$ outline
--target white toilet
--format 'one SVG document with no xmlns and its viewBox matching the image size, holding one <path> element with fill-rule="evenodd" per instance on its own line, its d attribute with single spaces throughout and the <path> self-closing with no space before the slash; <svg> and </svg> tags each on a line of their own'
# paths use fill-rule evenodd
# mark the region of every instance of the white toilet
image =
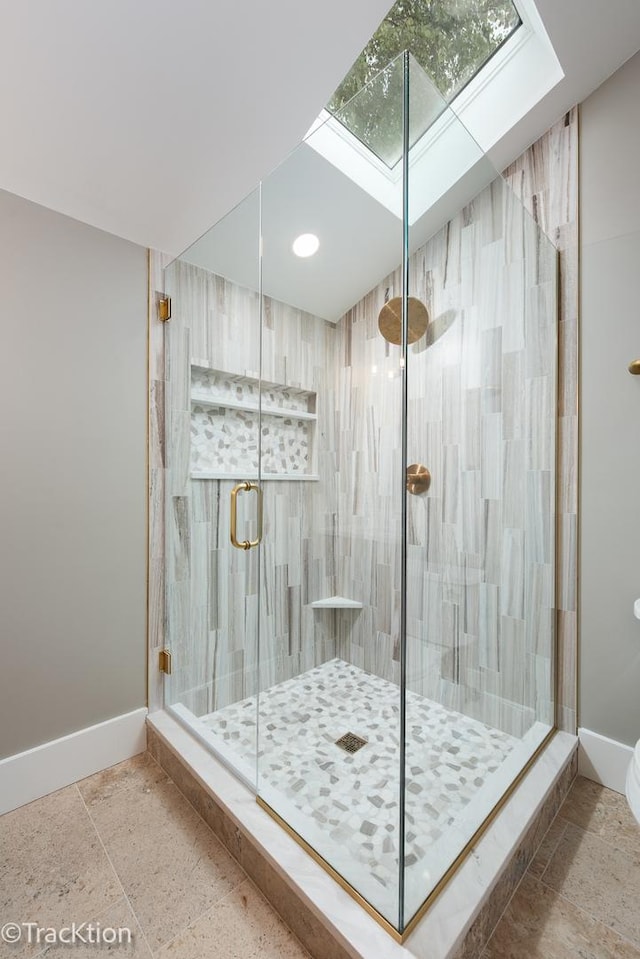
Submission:
<svg viewBox="0 0 640 959">
<path fill-rule="evenodd" d="M 631 809 L 637 821 L 640 825 L 640 740 L 635 747 L 631 761 L 628 769 L 626 783 L 626 796 Z"/>
</svg>

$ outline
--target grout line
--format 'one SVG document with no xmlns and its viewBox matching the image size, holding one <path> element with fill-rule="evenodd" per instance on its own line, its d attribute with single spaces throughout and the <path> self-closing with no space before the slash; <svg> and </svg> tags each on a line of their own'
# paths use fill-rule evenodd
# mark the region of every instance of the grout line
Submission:
<svg viewBox="0 0 640 959">
<path fill-rule="evenodd" d="M 278 917 L 288 932 L 301 947 L 305 955 L 309 956 L 309 959 L 313 959 L 308 950 L 294 932 L 273 904 L 267 899 L 265 895 L 249 875 L 247 879 L 259 896 L 270 910 Z"/>
<path fill-rule="evenodd" d="M 488 949 L 494 934 L 505 916 L 520 886 L 524 880 L 529 874 L 528 868 L 527 868 L 516 885 L 505 906 L 492 928 L 490 933 L 484 944 L 484 952 Z"/>
<path fill-rule="evenodd" d="M 130 901 L 118 872 L 108 852 L 99 830 L 83 797 L 76 782 L 75 787 L 97 836 L 101 846 L 119 884 L 126 902 L 136 922 L 143 940 L 146 945 L 150 955 L 153 955 L 153 951 L 150 946 L 139 918 Z"/>
<path fill-rule="evenodd" d="M 95 913 L 90 915 L 85 919 L 81 918 L 80 922 L 89 923 L 97 919 L 122 900 L 121 894 Z M 78 794 L 81 802 L 87 814 L 90 826 L 97 832 L 95 825 L 90 815 L 78 788 L 77 783 L 73 783 L 61 789 L 74 789 Z M 51 948 L 55 948 L 52 944 L 48 944 L 35 953 L 29 953 L 29 959 L 37 959 L 47 953 Z M 107 855 L 108 861 L 116 877 L 118 884 L 122 887 L 119 877 L 116 872 L 111 861 Z M 105 852 L 104 845 L 98 835 L 100 844 Z M 32 802 L 37 802 L 40 800 L 35 800 Z M 63 790 L 55 790 L 58 792 Z"/>
<path fill-rule="evenodd" d="M 304 945 L 290 928 L 276 909 L 267 899 L 251 878 L 247 874 L 244 879 L 235 887 L 227 892 L 200 915 L 191 920 L 187 925 L 180 930 L 169 940 L 159 948 L 164 949 L 171 945 L 187 931 L 218 908 L 227 900 L 238 893 L 246 883 L 250 884 L 269 910 L 275 914 L 287 931 L 300 946 L 309 959 L 313 959 Z"/>
<path fill-rule="evenodd" d="M 609 848 L 626 857 L 632 859 L 634 858 L 633 854 L 628 852 L 623 841 L 621 840 L 615 842 L 610 839 L 606 838 L 599 833 L 570 819 L 563 817 L 567 826 L 570 826 L 579 831 L 583 835 L 599 841 Z M 554 855 L 557 850 L 557 846 L 554 851 Z"/>
<path fill-rule="evenodd" d="M 545 840 L 551 828 L 559 821 L 564 822 L 564 827 L 548 858 L 548 860 L 539 877 L 532 877 L 541 881 L 549 868 L 558 851 L 560 845 L 565 835 L 568 822 L 561 814 L 561 810 L 559 810 L 542 840 L 536 852 L 537 853 Z"/>
<path fill-rule="evenodd" d="M 97 832 L 95 825 L 89 814 L 85 803 L 77 787 L 77 783 L 72 783 L 37 799 L 16 808 L 22 809 L 42 801 L 50 796 L 67 789 L 74 789 L 78 793 L 81 802 L 87 814 L 90 826 Z M 96 921 L 101 915 L 120 901 L 123 896 L 119 896 L 110 902 L 96 913 L 90 915 L 85 919 L 81 918 L 80 922 L 90 923 L 95 917 Z M 42 949 L 35 952 L 28 952 L 28 959 L 37 959 L 47 953 L 52 948 L 56 948 L 50 944 L 45 944 Z M 122 885 L 118 876 L 108 856 L 106 856 L 119 884 Z M 104 851 L 104 846 L 99 836 L 98 838 Z M 11 810 L 3 815 L 7 815 L 16 810 Z"/>
<path fill-rule="evenodd" d="M 166 775 L 169 782 L 173 785 L 180 795 L 188 804 L 191 809 L 204 824 L 217 842 L 243 873 L 246 878 L 250 878 L 242 865 L 225 845 L 210 825 L 196 808 L 187 796 L 175 782 L 167 771 L 149 751 L 148 755 L 158 767 Z"/>
<path fill-rule="evenodd" d="M 492 938 L 515 896 L 522 882 L 528 877 L 532 880 L 537 882 L 542 880 L 530 874 L 530 869 L 535 860 L 537 855 L 549 832 L 558 818 L 561 818 L 561 812 L 567 797 L 573 786 L 572 783 L 558 811 L 552 820 L 533 853 L 526 869 L 514 889 L 499 917 L 491 930 L 490 934 L 485 943 L 484 949 L 487 949 Z M 543 873 L 547 871 L 548 863 Z M 557 851 L 557 846 L 553 854 Z"/>
<path fill-rule="evenodd" d="M 573 782 L 562 805 L 555 816 L 537 848 L 527 869 L 515 889 L 500 917 L 494 927 L 485 947 L 488 948 L 491 939 L 503 918 L 522 882 L 527 876 L 534 882 L 539 883 L 544 888 L 548 889 L 556 896 L 602 927 L 614 933 L 622 941 L 629 944 L 635 949 L 640 949 L 640 943 L 633 940 L 624 935 L 616 928 L 611 926 L 588 911 L 572 899 L 563 894 L 543 879 L 552 862 L 565 835 L 567 826 L 573 826 L 583 833 L 600 838 L 597 834 L 585 829 L 563 815 L 564 807 L 578 777 Z M 541 846 L 552 827 L 559 820 L 564 823 L 564 829 L 556 844 L 540 877 L 533 876 L 530 872 L 530 868 Z M 619 847 L 612 847 L 619 851 Z"/>
<path fill-rule="evenodd" d="M 597 924 L 615 935 L 624 942 L 630 945 L 636 950 L 640 950 L 640 941 L 636 941 L 622 934 L 619 929 L 606 923 L 603 919 L 599 918 L 578 903 L 574 900 L 565 895 L 559 890 L 542 880 L 538 880 L 543 887 L 547 889 L 560 899 Z"/>
<path fill-rule="evenodd" d="M 175 940 L 186 931 L 215 908 L 229 896 L 233 894 L 247 881 L 251 881 L 243 866 L 230 851 L 185 794 L 175 782 L 165 768 L 148 750 L 148 756 L 167 778 L 168 782 L 173 786 L 193 811 L 222 849 L 232 860 L 243 874 L 243 878 L 230 890 L 214 902 L 211 906 L 181 929 L 169 940 L 159 948 L 163 949 Z"/>
<path fill-rule="evenodd" d="M 161 949 L 168 947 L 186 932 L 211 913 L 223 903 L 227 899 L 231 896 L 236 894 L 246 882 L 250 881 L 248 875 L 236 886 L 227 892 L 212 904 L 202 913 L 191 920 L 166 942 L 162 944 Z"/>
<path fill-rule="evenodd" d="M 249 879 L 249 875 L 242 864 L 225 845 L 220 837 L 216 834 L 202 814 L 200 814 L 189 798 L 172 778 L 162 764 L 153 756 L 149 752 L 149 755 L 159 769 L 164 773 L 171 785 L 175 787 L 185 801 L 197 816 L 205 825 L 215 840 L 220 844 L 227 855 L 231 857 L 240 870 L 241 869 L 247 879 Z"/>
<path fill-rule="evenodd" d="M 37 959 L 45 954 L 51 947 L 51 945 L 45 945 L 43 949 L 35 953 L 28 953 L 28 959 Z"/>
<path fill-rule="evenodd" d="M 244 876 L 240 883 L 214 903 L 211 907 L 176 934 L 166 945 L 173 941 L 187 929 L 200 919 L 222 903 L 227 898 L 237 892 L 245 882 L 249 882 L 271 910 L 283 924 L 288 932 L 300 946 L 305 953 L 312 959 L 311 955 L 280 913 L 276 908 L 267 898 L 241 864 L 227 848 L 208 823 L 200 814 L 180 788 L 173 780 L 169 774 L 156 758 L 149 753 L 150 757 L 167 776 L 171 782 L 206 826 L 225 851 L 238 866 Z"/>
</svg>

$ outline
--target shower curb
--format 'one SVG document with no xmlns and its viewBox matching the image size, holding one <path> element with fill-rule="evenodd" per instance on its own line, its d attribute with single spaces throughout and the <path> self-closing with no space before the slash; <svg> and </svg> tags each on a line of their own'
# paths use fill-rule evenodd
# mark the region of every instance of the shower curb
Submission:
<svg viewBox="0 0 640 959">
<path fill-rule="evenodd" d="M 147 717 L 149 751 L 315 959 L 477 959 L 568 792 L 577 771 L 577 737 L 561 732 L 556 734 L 449 883 L 414 930 L 402 944 L 396 942 L 256 803 L 254 794 L 168 714 L 160 710 Z M 483 900 L 474 902 L 481 890 Z"/>
</svg>

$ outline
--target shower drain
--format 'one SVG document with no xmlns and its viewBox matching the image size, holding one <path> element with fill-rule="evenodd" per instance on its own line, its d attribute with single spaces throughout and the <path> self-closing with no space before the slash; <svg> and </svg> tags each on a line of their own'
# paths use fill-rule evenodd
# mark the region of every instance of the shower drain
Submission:
<svg viewBox="0 0 640 959">
<path fill-rule="evenodd" d="M 349 753 L 354 753 L 367 744 L 367 741 L 359 736 L 350 732 L 347 732 L 334 743 L 344 750 Z"/>
</svg>

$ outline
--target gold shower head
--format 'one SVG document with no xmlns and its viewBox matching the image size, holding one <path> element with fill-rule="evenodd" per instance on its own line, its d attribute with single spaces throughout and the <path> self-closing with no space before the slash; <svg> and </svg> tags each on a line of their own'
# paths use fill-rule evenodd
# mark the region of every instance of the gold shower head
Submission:
<svg viewBox="0 0 640 959">
<path fill-rule="evenodd" d="M 395 345 L 400 345 L 402 337 L 402 297 L 394 297 L 385 304 L 380 312 L 378 322 L 379 329 L 383 337 L 389 342 Z M 414 343 L 423 336 L 427 329 L 429 321 L 429 314 L 425 305 L 415 297 L 408 297 L 408 344 Z"/>
</svg>

